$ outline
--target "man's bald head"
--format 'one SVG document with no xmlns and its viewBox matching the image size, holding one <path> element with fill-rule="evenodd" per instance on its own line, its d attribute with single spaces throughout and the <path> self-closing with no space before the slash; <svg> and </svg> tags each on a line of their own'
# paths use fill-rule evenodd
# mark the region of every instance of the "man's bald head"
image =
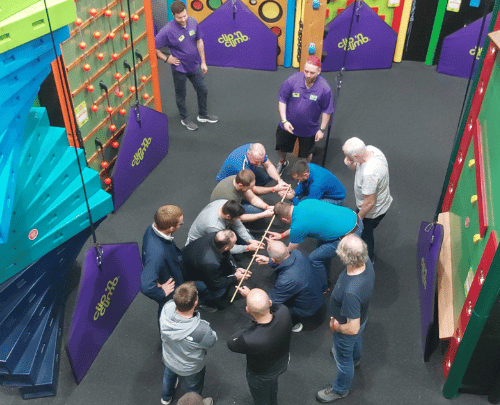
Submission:
<svg viewBox="0 0 500 405">
<path fill-rule="evenodd" d="M 246 310 L 252 317 L 257 318 L 262 317 L 270 313 L 271 302 L 266 292 L 258 288 L 253 288 L 248 294 L 246 298 Z"/>
<path fill-rule="evenodd" d="M 282 242 L 280 241 L 270 240 L 268 243 L 267 247 L 267 251 L 269 256 L 274 262 L 278 264 L 282 262 L 287 258 L 289 254 L 287 246 Z"/>
</svg>

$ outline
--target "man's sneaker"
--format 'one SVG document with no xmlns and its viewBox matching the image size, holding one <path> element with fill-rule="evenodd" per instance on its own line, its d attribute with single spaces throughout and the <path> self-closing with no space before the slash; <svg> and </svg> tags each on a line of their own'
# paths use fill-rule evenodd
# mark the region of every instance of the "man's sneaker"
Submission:
<svg viewBox="0 0 500 405">
<path fill-rule="evenodd" d="M 342 395 L 337 393 L 332 389 L 334 388 L 330 386 L 331 387 L 321 390 L 317 393 L 316 398 L 319 402 L 326 403 L 331 402 L 338 399 L 344 398 L 349 394 L 349 390 L 347 391 L 343 394 Z"/>
<path fill-rule="evenodd" d="M 161 404 L 163 405 L 167 405 L 171 403 L 172 399 L 171 397 L 170 399 L 166 401 L 165 399 L 164 401 L 162 397 L 161 400 Z"/>
<path fill-rule="evenodd" d="M 203 116 L 198 116 L 197 119 L 200 122 L 204 122 L 215 123 L 219 120 L 217 116 L 209 114 L 207 114 Z"/>
<path fill-rule="evenodd" d="M 292 332 L 297 332 L 295 333 L 301 332 L 303 328 L 303 324 L 302 323 L 298 323 L 294 325 L 292 329 Z"/>
<path fill-rule="evenodd" d="M 213 405 L 213 399 L 211 397 L 207 397 L 203 399 L 203 405 Z"/>
<path fill-rule="evenodd" d="M 181 120 L 182 125 L 186 126 L 187 129 L 193 131 L 198 129 L 198 126 L 188 118 L 186 118 Z"/>
<path fill-rule="evenodd" d="M 278 174 L 281 176 L 285 168 L 289 165 L 289 161 L 287 160 L 286 160 L 283 162 L 279 161 L 276 167 Z"/>
<path fill-rule="evenodd" d="M 208 313 L 215 313 L 217 310 L 217 308 L 206 305 L 199 304 L 198 307 L 199 309 L 204 311 Z"/>
</svg>

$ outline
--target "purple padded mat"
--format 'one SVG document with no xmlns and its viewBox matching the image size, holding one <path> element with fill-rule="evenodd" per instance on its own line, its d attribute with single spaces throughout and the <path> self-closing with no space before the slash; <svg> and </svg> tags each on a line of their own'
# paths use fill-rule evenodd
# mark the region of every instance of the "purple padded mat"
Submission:
<svg viewBox="0 0 500 405">
<path fill-rule="evenodd" d="M 205 47 L 207 64 L 212 66 L 231 67 L 259 70 L 277 70 L 277 59 L 278 37 L 243 4 L 240 0 L 236 0 L 236 12 L 233 19 L 232 1 L 227 1 L 213 13 L 199 24 Z"/>
<path fill-rule="evenodd" d="M 454 76 L 468 78 L 470 73 L 476 52 L 476 48 L 481 29 L 482 22 L 482 18 L 465 27 L 445 37 L 443 41 L 437 68 L 438 72 Z M 486 18 L 483 31 L 481 36 L 480 49 L 483 47 L 491 18 L 491 12 Z M 480 55 L 477 56 L 476 67 L 477 66 Z"/>
<path fill-rule="evenodd" d="M 98 266 L 95 246 L 90 248 L 85 255 L 85 260 L 78 298 L 74 313 L 67 349 L 68 356 L 75 376 L 76 382 L 80 383 L 94 361 L 103 345 L 111 334 L 140 289 L 140 278 L 142 271 L 142 263 L 137 243 L 130 243 L 126 244 L 101 245 L 103 250 L 101 271 Z"/>
<path fill-rule="evenodd" d="M 130 109 L 128 120 L 123 137 L 116 162 L 113 169 L 112 181 L 113 187 L 113 203 L 115 212 L 128 198 L 133 192 L 145 179 L 154 168 L 158 165 L 168 152 L 168 121 L 167 116 L 150 108 L 140 105 Z M 140 117 L 140 122 L 136 121 L 137 114 L 136 107 Z"/>
<path fill-rule="evenodd" d="M 391 69 L 397 37 L 397 33 L 386 23 L 365 3 L 361 2 L 361 7 L 355 11 L 351 31 L 345 65 L 345 70 Z M 349 29 L 353 13 L 353 7 L 358 7 L 360 2 L 354 2 L 337 16 L 327 25 L 329 32 L 323 42 L 323 49 L 327 54 L 322 65 L 322 71 L 338 71 L 342 68 Z"/>
<path fill-rule="evenodd" d="M 427 222 L 421 222 L 417 248 L 417 274 L 419 282 L 419 290 L 422 331 L 422 345 L 425 357 L 426 344 L 429 328 L 433 321 L 434 315 L 434 300 L 435 296 L 437 265 L 443 238 L 443 227 L 439 224 L 434 224 Z"/>
</svg>

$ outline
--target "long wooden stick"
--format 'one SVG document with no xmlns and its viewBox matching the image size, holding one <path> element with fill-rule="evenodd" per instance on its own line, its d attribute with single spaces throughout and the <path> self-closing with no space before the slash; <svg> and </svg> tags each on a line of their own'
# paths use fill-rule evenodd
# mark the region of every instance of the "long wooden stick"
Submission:
<svg viewBox="0 0 500 405">
<path fill-rule="evenodd" d="M 259 251 L 268 232 L 271 226 L 272 225 L 276 215 L 273 215 L 273 216 L 269 224 L 260 241 L 257 249 L 254 253 L 250 262 L 246 269 L 244 274 L 236 288 L 236 289 L 232 297 L 230 302 L 232 303 L 233 302 L 242 283 L 244 281 L 249 269 L 253 263 L 254 260 Z M 291 187 L 291 184 L 289 184 L 282 199 L 281 200 L 282 203 Z"/>
</svg>

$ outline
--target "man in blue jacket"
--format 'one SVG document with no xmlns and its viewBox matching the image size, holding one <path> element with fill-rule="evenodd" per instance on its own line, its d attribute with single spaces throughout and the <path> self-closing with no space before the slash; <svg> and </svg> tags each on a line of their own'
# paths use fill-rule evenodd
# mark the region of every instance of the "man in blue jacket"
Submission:
<svg viewBox="0 0 500 405">
<path fill-rule="evenodd" d="M 303 327 L 299 320 L 311 317 L 316 314 L 323 304 L 323 292 L 327 287 L 327 281 L 325 272 L 319 271 L 313 267 L 307 256 L 297 249 L 289 252 L 286 245 L 282 242 L 270 240 L 268 244 L 267 250 L 269 257 L 261 255 L 256 255 L 256 261 L 261 265 L 268 265 L 273 268 L 276 275 L 275 285 L 273 289 L 270 293 L 270 298 L 274 304 L 284 304 L 289 308 L 294 326 L 292 332 L 300 332 Z"/>
<path fill-rule="evenodd" d="M 346 194 L 345 188 L 335 175 L 328 170 L 320 166 L 310 163 L 309 164 L 304 160 L 298 160 L 292 168 L 292 176 L 298 183 L 296 190 L 291 190 L 287 193 L 286 198 L 291 199 L 293 204 L 296 205 L 302 200 L 307 199 L 315 199 L 331 203 L 337 205 L 343 205 Z M 277 193 L 283 198 L 285 191 Z"/>
<path fill-rule="evenodd" d="M 141 290 L 143 294 L 155 301 L 159 303 L 158 317 L 160 316 L 163 305 L 172 298 L 174 289 L 176 285 L 180 285 L 184 282 L 178 258 L 180 251 L 174 242 L 173 233 L 178 230 L 183 223 L 183 215 L 182 211 L 178 206 L 172 205 L 166 205 L 159 208 L 156 213 L 154 219 L 154 223 L 148 227 L 143 237 L 142 256 L 143 271 L 141 275 Z"/>
</svg>

